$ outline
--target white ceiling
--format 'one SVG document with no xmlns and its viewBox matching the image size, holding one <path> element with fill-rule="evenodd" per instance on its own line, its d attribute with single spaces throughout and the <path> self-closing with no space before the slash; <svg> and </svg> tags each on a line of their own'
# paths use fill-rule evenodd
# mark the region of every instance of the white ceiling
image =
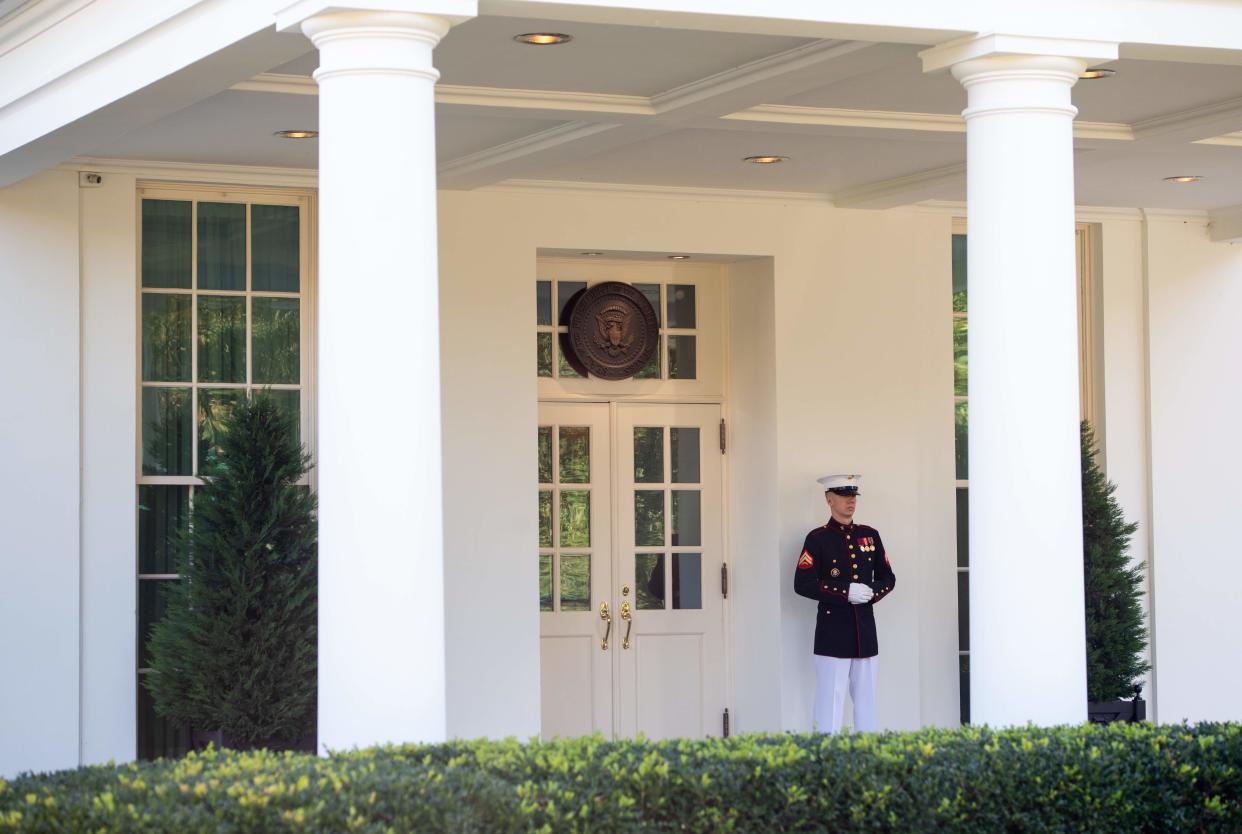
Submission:
<svg viewBox="0 0 1242 834">
<path fill-rule="evenodd" d="M 929 199 L 964 199 L 965 137 L 951 117 L 963 108 L 966 94 L 948 74 L 924 75 L 915 46 L 842 44 L 795 38 L 481 16 L 454 29 L 435 52 L 441 79 L 436 131 L 442 188 L 472 188 L 513 179 L 732 189 L 831 195 L 884 193 L 887 206 Z M 227 90 L 90 151 L 92 157 L 303 168 L 317 165 L 316 141 L 277 140 L 275 130 L 317 127 L 317 98 L 309 78 L 318 60 L 310 49 L 303 57 L 271 67 L 284 86 Z M 1205 208 L 1242 204 L 1242 144 L 1193 144 L 1184 136 L 1147 136 L 1139 124 L 1138 139 L 1078 138 L 1077 198 L 1080 205 Z M 1105 123 L 1112 136 L 1129 136 L 1129 126 L 1172 114 L 1174 123 L 1199 124 L 1211 110 L 1212 136 L 1242 130 L 1242 67 L 1123 59 L 1111 64 L 1117 77 L 1078 84 L 1074 93 L 1080 122 Z M 512 35 L 532 31 L 568 31 L 575 40 L 552 48 L 516 44 Z M 574 94 L 606 94 L 617 112 L 586 110 Z M 791 158 L 781 165 L 755 166 L 740 161 L 752 154 L 780 154 Z M 1204 183 L 1173 186 L 1161 178 L 1186 173 L 1204 175 Z M 701 96 L 677 98 L 678 88 L 696 83 Z M 552 130 L 556 140 L 524 143 L 524 138 Z M 894 122 L 892 114 L 940 114 Z M 601 124 L 616 125 L 605 131 L 574 129 Z M 545 91 L 512 97 L 506 90 Z M 639 113 L 634 102 L 652 105 Z"/>
</svg>

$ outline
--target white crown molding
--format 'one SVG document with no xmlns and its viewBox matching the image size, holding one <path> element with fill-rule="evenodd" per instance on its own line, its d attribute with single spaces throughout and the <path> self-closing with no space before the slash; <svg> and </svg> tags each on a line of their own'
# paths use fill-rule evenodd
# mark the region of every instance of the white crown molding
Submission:
<svg viewBox="0 0 1242 834">
<path fill-rule="evenodd" d="M 770 79 L 788 75 L 803 68 L 812 67 L 868 47 L 870 43 L 829 40 L 820 40 L 772 55 L 669 89 L 652 97 L 651 102 L 657 114 L 672 112 L 715 99 L 739 89 Z"/>
<path fill-rule="evenodd" d="M 1078 222 L 1096 223 L 1118 221 L 1138 222 L 1142 220 L 1142 212 L 1139 208 L 1121 207 L 1078 206 L 1075 210 L 1075 217 Z"/>
<path fill-rule="evenodd" d="M 1140 222 L 1143 218 L 1142 209 L 1125 207 L 1089 206 L 1076 206 L 1075 211 L 1076 222 L 1089 222 L 1121 221 Z M 967 204 L 962 201 L 928 200 L 900 209 L 932 214 L 947 215 L 963 219 L 967 218 Z M 1175 213 L 1179 219 L 1185 219 L 1186 212 Z M 1197 217 L 1196 212 L 1189 213 Z"/>
<path fill-rule="evenodd" d="M 964 219 L 966 215 L 966 203 L 959 201 L 933 200 L 927 200 L 896 208 L 892 210 L 923 214 L 946 215 L 951 217 Z"/>
<path fill-rule="evenodd" d="M 878 129 L 962 133 L 966 130 L 965 121 L 960 115 L 832 108 L 794 105 L 771 105 L 765 104 L 719 117 L 723 119 L 766 123 L 855 127 Z M 1130 141 L 1135 138 L 1128 124 L 1074 121 L 1073 130 L 1075 138 Z"/>
<path fill-rule="evenodd" d="M 844 208 L 860 208 L 883 209 L 896 207 L 922 201 L 918 195 L 930 189 L 934 191 L 941 186 L 961 181 L 966 175 L 966 162 L 865 184 L 838 192 L 833 195 L 835 205 Z"/>
<path fill-rule="evenodd" d="M 17 3 L 17 8 L 0 13 L 0 53 L 0 57 L 17 48 L 91 4 L 95 0 L 44 0 L 40 2 Z M 4 4 L 0 4 L 1 10 Z"/>
<path fill-rule="evenodd" d="M 728 120 L 784 124 L 857 127 L 886 129 L 961 133 L 965 133 L 965 123 L 960 115 L 848 109 L 791 105 L 776 105 L 764 104 L 719 117 Z"/>
<path fill-rule="evenodd" d="M 234 84 L 230 89 L 238 91 L 261 92 L 281 94 L 318 96 L 318 84 L 312 77 L 303 75 L 271 73 L 265 72 L 252 77 L 251 79 Z"/>
<path fill-rule="evenodd" d="M 106 174 L 133 176 L 140 179 L 157 181 L 203 183 L 264 187 L 315 188 L 318 182 L 318 170 L 306 169 L 217 164 L 205 164 L 84 157 L 76 157 L 54 167 L 58 170 L 85 171 Z"/>
<path fill-rule="evenodd" d="M 498 88 L 440 84 L 435 87 L 435 99 L 437 103 L 496 108 L 555 110 L 565 110 L 577 112 L 652 116 L 656 114 L 649 97 L 628 95 Z"/>
<path fill-rule="evenodd" d="M 1219 139 L 1209 134 L 1219 130 L 1220 123 L 1242 122 L 1242 97 L 1216 102 L 1154 117 L 1136 122 L 1132 126 L 1136 138 L 1143 139 L 1203 131 L 1210 135 L 1199 139 Z M 1222 142 L 1208 141 L 1207 144 L 1226 144 Z"/>
<path fill-rule="evenodd" d="M 1235 147 L 1242 146 L 1242 131 L 1240 131 L 1209 138 L 1194 140 L 1193 144 L 1201 144 L 1227 146 L 1231 146 Z"/>
<path fill-rule="evenodd" d="M 1146 221 L 1193 223 L 1206 225 L 1209 220 L 1209 210 L 1144 208 L 1139 210 Z"/>
<path fill-rule="evenodd" d="M 438 175 L 445 177 L 473 172 L 494 166 L 613 129 L 616 125 L 584 122 L 570 122 L 508 142 L 444 162 L 438 166 Z"/>
<path fill-rule="evenodd" d="M 689 188 L 665 186 L 512 179 L 497 184 L 483 187 L 476 191 L 490 193 L 508 193 L 569 196 L 679 200 L 686 201 L 761 204 L 792 204 L 809 205 L 826 208 L 833 207 L 829 196 L 824 194 L 715 188 Z"/>
<path fill-rule="evenodd" d="M 435 89 L 436 103 L 487 108 L 551 110 L 647 116 L 656 115 L 650 98 L 645 96 L 557 91 L 442 84 L 436 84 Z M 231 90 L 309 96 L 318 96 L 318 84 L 312 77 L 301 75 L 262 73 L 248 80 L 232 85 Z"/>
</svg>

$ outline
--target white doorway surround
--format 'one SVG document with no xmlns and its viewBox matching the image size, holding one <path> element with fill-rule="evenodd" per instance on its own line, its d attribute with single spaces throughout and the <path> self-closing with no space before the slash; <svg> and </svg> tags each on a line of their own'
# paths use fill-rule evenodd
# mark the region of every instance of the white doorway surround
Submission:
<svg viewBox="0 0 1242 834">
<path fill-rule="evenodd" d="M 718 443 L 720 407 L 714 404 L 613 403 L 544 403 L 540 409 L 540 586 L 542 733 L 545 738 L 601 733 L 607 737 L 697 737 L 722 734 L 728 701 L 723 564 L 722 457 Z"/>
</svg>

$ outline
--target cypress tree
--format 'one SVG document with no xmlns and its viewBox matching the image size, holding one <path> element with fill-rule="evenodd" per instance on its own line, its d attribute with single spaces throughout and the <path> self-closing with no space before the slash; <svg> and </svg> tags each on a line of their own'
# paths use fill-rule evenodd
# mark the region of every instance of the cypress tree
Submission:
<svg viewBox="0 0 1242 834">
<path fill-rule="evenodd" d="M 195 490 L 188 531 L 177 542 L 178 581 L 166 583 L 165 613 L 149 634 L 152 672 L 145 677 L 157 712 L 182 726 L 222 733 L 225 745 L 242 748 L 298 741 L 314 726 L 316 706 L 317 541 L 314 494 L 296 482 L 309 470 L 309 459 L 298 442 L 293 423 L 270 396 L 257 392 L 251 400 L 241 399 L 223 420 L 216 453 L 204 462 L 203 485 Z"/>
<path fill-rule="evenodd" d="M 1081 426 L 1082 496 L 1086 618 L 1088 701 L 1096 703 L 1120 699 L 1132 695 L 1134 683 L 1150 668 L 1140 657 L 1147 643 L 1140 600 L 1143 577 L 1142 565 L 1130 565 L 1127 551 L 1130 540 L 1139 525 L 1126 522 L 1123 512 L 1114 495 L 1117 486 L 1108 481 L 1096 462 L 1095 438 L 1092 428 L 1084 421 Z"/>
</svg>

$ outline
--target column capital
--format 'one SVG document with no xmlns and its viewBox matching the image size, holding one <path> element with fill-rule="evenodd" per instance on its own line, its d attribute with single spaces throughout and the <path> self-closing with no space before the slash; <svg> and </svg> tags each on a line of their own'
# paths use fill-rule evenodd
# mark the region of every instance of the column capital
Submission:
<svg viewBox="0 0 1242 834">
<path fill-rule="evenodd" d="M 302 24 L 312 18 L 330 14 L 349 13 L 400 13 L 442 18 L 451 26 L 477 16 L 477 0 L 298 0 L 275 14 L 276 30 L 284 32 L 297 32 L 302 30 Z"/>
<path fill-rule="evenodd" d="M 1033 59 L 1048 58 L 1076 59 L 1088 63 L 1098 63 L 1115 60 L 1119 57 L 1119 45 L 1114 42 L 992 33 L 977 35 L 971 35 L 943 43 L 920 52 L 925 73 L 940 71 L 968 61 L 989 58 L 1007 58 L 1015 65 L 1023 62 L 1011 60 L 1026 57 Z"/>
</svg>

